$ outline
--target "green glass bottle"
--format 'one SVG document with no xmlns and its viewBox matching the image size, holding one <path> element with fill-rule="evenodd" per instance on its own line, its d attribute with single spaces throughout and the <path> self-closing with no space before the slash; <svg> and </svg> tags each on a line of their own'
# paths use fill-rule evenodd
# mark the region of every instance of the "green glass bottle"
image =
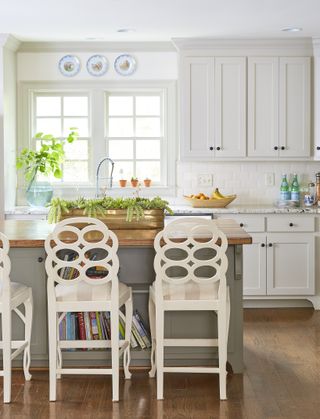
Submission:
<svg viewBox="0 0 320 419">
<path fill-rule="evenodd" d="M 290 198 L 290 194 L 289 185 L 287 180 L 287 176 L 288 175 L 284 174 L 282 175 L 282 179 L 280 187 L 280 199 L 283 200 L 289 200 Z"/>
<path fill-rule="evenodd" d="M 300 188 L 297 176 L 297 174 L 294 174 L 293 176 L 293 180 L 291 186 L 291 200 L 294 201 L 300 201 Z"/>
</svg>

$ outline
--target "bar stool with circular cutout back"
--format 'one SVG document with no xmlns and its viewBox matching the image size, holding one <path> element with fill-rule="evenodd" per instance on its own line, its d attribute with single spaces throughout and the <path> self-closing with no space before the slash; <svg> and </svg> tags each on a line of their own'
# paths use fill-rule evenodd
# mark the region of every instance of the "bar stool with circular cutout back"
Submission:
<svg viewBox="0 0 320 419">
<path fill-rule="evenodd" d="M 32 289 L 24 285 L 10 280 L 11 264 L 9 256 L 9 249 L 10 247 L 8 238 L 2 233 L 0 233 L 0 311 L 1 317 L 2 339 L 0 343 L 3 354 L 3 369 L 0 373 L 3 378 L 3 399 L 5 403 L 10 403 L 11 399 L 11 376 L 12 360 L 21 353 L 23 352 L 23 365 L 25 380 L 30 381 L 31 375 L 29 371 L 31 359 L 30 350 L 31 341 L 32 323 L 33 304 Z M 12 340 L 12 313 L 13 311 L 24 324 L 24 340 Z M 19 308 L 24 304 L 24 314 Z"/>
<path fill-rule="evenodd" d="M 214 220 L 207 220 L 200 218 L 183 217 L 167 225 L 163 231 L 159 232 L 155 238 L 154 243 L 156 254 L 154 262 L 156 277 L 155 281 L 150 288 L 149 307 L 149 312 L 152 340 L 151 363 L 152 367 L 149 373 L 150 377 L 157 375 L 157 399 L 163 399 L 163 376 L 165 372 L 206 373 L 219 373 L 220 400 L 226 400 L 226 378 L 227 348 L 230 312 L 230 306 L 229 289 L 226 282 L 226 274 L 228 263 L 226 252 L 228 244 L 225 234 L 218 229 Z M 164 337 L 164 314 L 171 311 L 212 311 L 216 313 L 217 319 L 218 336 L 214 339 L 177 339 Z M 197 366 L 179 367 L 164 366 L 164 347 L 218 347 L 218 367 L 201 367 Z"/>
<path fill-rule="evenodd" d="M 132 320 L 132 289 L 118 280 L 119 262 L 117 253 L 118 247 L 118 240 L 116 235 L 100 220 L 88 217 L 76 217 L 63 220 L 56 225 L 52 233 L 46 238 L 45 245 L 47 256 L 45 265 L 48 277 L 48 315 L 49 337 L 49 365 L 50 383 L 49 397 L 50 401 L 56 401 L 56 390 L 57 378 L 64 374 L 87 374 L 112 375 L 112 401 L 119 401 L 119 358 L 123 353 L 124 359 L 124 371 L 126 380 L 132 377 L 129 371 L 130 357 L 130 340 Z M 59 325 L 67 312 L 110 312 L 111 322 L 111 340 L 60 340 L 59 335 Z M 111 348 L 111 368 L 63 368 L 62 363 L 62 350 L 67 348 Z M 125 305 L 125 339 L 119 339 L 119 309 Z"/>
</svg>

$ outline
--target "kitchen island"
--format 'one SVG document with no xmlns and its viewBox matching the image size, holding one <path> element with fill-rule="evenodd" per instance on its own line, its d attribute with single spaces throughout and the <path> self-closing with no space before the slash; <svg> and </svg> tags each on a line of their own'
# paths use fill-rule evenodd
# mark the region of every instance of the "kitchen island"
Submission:
<svg viewBox="0 0 320 419">
<path fill-rule="evenodd" d="M 34 318 L 31 350 L 32 354 L 32 366 L 48 366 L 46 283 L 44 240 L 54 227 L 43 220 L 22 221 L 18 220 L 7 220 L 0 223 L 0 231 L 7 235 L 10 241 L 11 248 L 10 253 L 12 264 L 11 280 L 21 282 L 32 287 L 34 299 Z M 229 264 L 227 275 L 227 280 L 230 287 L 231 312 L 228 351 L 228 360 L 234 372 L 239 373 L 243 371 L 242 274 L 242 245 L 251 244 L 251 238 L 234 220 L 217 220 L 218 226 L 227 236 L 229 245 L 227 252 Z M 154 281 L 153 260 L 154 256 L 153 241 L 139 236 L 134 239 L 120 236 L 118 253 L 120 262 L 119 280 L 133 287 L 134 308 L 138 310 L 147 324 L 148 316 L 147 306 L 149 285 Z M 165 333 L 167 337 L 188 338 L 195 337 L 210 338 L 216 336 L 215 314 L 207 312 L 187 313 L 177 312 L 167 314 L 165 321 Z M 166 365 L 206 365 L 211 363 L 217 356 L 215 348 L 168 348 L 165 353 Z M 72 351 L 64 353 L 63 359 L 65 364 L 70 366 L 82 364 L 91 365 L 103 365 L 110 361 L 109 352 L 99 350 L 97 351 Z M 131 366 L 150 366 L 150 350 L 132 350 Z M 18 319 L 14 319 L 13 326 L 13 337 L 17 339 L 21 336 L 22 328 Z"/>
</svg>

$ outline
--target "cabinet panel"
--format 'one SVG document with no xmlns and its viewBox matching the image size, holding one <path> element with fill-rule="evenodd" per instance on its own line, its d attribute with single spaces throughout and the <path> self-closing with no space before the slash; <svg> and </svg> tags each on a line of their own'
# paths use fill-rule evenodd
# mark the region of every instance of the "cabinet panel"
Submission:
<svg viewBox="0 0 320 419">
<path fill-rule="evenodd" d="M 298 233 L 278 234 L 268 233 L 267 254 L 267 295 L 310 295 L 314 294 L 314 284 L 315 278 L 314 267 L 315 263 L 314 246 L 314 236 L 310 234 Z"/>
<path fill-rule="evenodd" d="M 279 143 L 278 134 L 279 95 L 279 58 L 275 57 L 249 57 L 248 60 L 248 156 L 253 157 L 278 157 L 278 150 L 275 150 Z"/>
<path fill-rule="evenodd" d="M 247 246 L 243 246 L 243 294 L 248 296 L 249 295 L 266 295 L 266 265 L 267 261 L 266 244 L 266 234 L 252 234 L 252 244 Z"/>
<path fill-rule="evenodd" d="M 210 152 L 210 146 L 213 146 L 213 119 L 214 117 L 213 106 L 214 69 L 213 68 L 214 58 L 205 58 L 189 57 L 184 61 L 183 70 L 185 74 L 182 86 L 181 106 L 182 114 L 182 126 L 181 133 L 183 144 L 182 150 L 184 157 L 194 157 L 211 158 L 209 154 L 213 155 L 213 151 Z"/>
<path fill-rule="evenodd" d="M 306 157 L 310 156 L 310 57 L 282 57 L 280 60 L 280 92 L 279 101 L 280 105 L 279 134 L 280 157 Z M 284 146 L 284 150 L 280 149 Z"/>
<path fill-rule="evenodd" d="M 267 216 L 267 230 L 271 232 L 313 232 L 315 229 L 315 217 L 311 216 L 295 215 L 294 214 L 290 215 L 281 215 Z"/>
<path fill-rule="evenodd" d="M 226 215 L 216 217 L 218 218 L 231 218 L 235 220 L 244 230 L 250 233 L 253 232 L 264 232 L 265 230 L 265 217 L 262 215 L 257 215 L 235 214 L 237 215 L 231 214 L 233 215 Z"/>
<path fill-rule="evenodd" d="M 246 154 L 246 58 L 242 57 L 226 57 L 222 58 L 215 58 L 215 142 L 215 157 L 244 157 Z"/>
</svg>

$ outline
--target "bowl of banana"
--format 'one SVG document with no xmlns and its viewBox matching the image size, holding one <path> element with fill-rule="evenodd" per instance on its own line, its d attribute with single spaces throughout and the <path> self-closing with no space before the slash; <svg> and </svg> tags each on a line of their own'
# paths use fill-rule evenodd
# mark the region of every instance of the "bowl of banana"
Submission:
<svg viewBox="0 0 320 419">
<path fill-rule="evenodd" d="M 184 197 L 187 201 L 191 203 L 192 207 L 205 208 L 224 208 L 234 200 L 238 195 L 222 195 L 217 187 L 212 193 L 211 196 L 201 193 L 195 195 L 185 196 Z"/>
</svg>

